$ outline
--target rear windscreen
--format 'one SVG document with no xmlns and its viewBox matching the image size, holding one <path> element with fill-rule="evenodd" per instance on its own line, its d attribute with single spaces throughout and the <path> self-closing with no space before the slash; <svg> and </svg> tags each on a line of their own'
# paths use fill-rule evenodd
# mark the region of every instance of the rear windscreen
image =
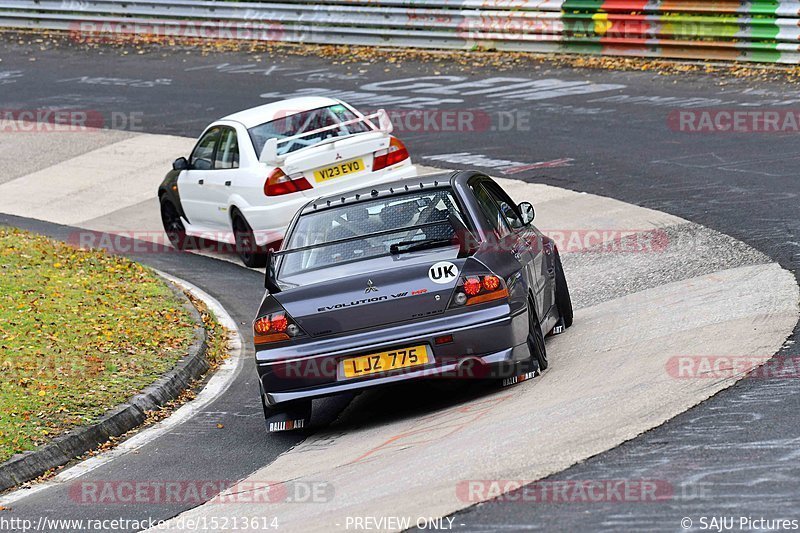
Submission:
<svg viewBox="0 0 800 533">
<path fill-rule="evenodd" d="M 292 114 L 271 121 L 254 127 L 248 130 L 257 154 L 261 153 L 267 140 L 271 138 L 281 139 L 339 124 L 339 127 L 278 144 L 278 154 L 283 155 L 307 147 L 312 146 L 330 138 L 366 132 L 370 131 L 370 127 L 363 121 L 341 126 L 342 122 L 358 119 L 355 114 L 343 105 L 338 104 Z"/>
<path fill-rule="evenodd" d="M 449 188 L 404 194 L 326 209 L 300 216 L 285 244 L 286 252 L 282 252 L 277 266 L 279 278 L 331 266 L 391 254 L 395 245 L 410 246 L 423 243 L 447 245 L 447 241 L 456 242 L 457 228 L 466 226 L 462 213 Z"/>
</svg>

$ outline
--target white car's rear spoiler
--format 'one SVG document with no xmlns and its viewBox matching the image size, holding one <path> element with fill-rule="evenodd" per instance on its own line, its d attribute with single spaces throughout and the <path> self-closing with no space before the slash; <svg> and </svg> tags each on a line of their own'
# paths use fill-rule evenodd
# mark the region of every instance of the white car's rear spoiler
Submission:
<svg viewBox="0 0 800 533">
<path fill-rule="evenodd" d="M 382 131 L 388 134 L 393 131 L 393 125 L 388 115 L 384 109 L 380 109 L 375 113 L 367 116 L 362 115 L 357 118 L 328 126 L 296 135 L 279 139 L 273 137 L 267 140 L 261 153 L 259 159 L 260 162 L 275 166 L 279 165 L 283 160 L 285 155 L 278 155 L 278 145 L 323 132 L 336 129 L 344 126 L 361 122 L 365 122 L 375 129 L 374 120 L 378 122 L 377 130 Z M 340 140 L 349 136 L 340 136 L 332 139 L 333 141 Z"/>
</svg>

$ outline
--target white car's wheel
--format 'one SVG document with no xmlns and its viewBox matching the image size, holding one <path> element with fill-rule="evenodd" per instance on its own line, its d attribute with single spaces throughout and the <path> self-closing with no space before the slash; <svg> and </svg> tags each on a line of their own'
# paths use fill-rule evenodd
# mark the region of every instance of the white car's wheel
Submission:
<svg viewBox="0 0 800 533">
<path fill-rule="evenodd" d="M 162 196 L 160 203 L 160 209 L 163 227 L 172 245 L 179 250 L 184 250 L 193 248 L 194 240 L 187 236 L 185 228 L 177 209 L 173 204 L 166 196 Z"/>
<path fill-rule="evenodd" d="M 244 265 L 251 268 L 263 268 L 266 264 L 266 255 L 256 243 L 255 237 L 252 229 L 244 218 L 239 212 L 235 212 L 233 216 L 232 223 L 237 252 Z"/>
</svg>

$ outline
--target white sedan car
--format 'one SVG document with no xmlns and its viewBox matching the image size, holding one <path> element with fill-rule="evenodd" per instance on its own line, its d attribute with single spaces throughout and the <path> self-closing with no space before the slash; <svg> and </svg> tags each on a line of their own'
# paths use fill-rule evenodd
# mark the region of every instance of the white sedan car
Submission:
<svg viewBox="0 0 800 533">
<path fill-rule="evenodd" d="M 202 240 L 234 245 L 244 264 L 251 267 L 264 266 L 266 249 L 279 246 L 287 226 L 299 208 L 312 199 L 403 178 L 416 176 L 417 172 L 403 143 L 391 135 L 392 125 L 383 109 L 367 117 L 343 101 L 322 97 L 304 97 L 280 101 L 239 112 L 212 123 L 204 131 L 188 159 L 178 158 L 159 188 L 162 222 L 172 244 L 180 249 L 189 248 Z"/>
</svg>

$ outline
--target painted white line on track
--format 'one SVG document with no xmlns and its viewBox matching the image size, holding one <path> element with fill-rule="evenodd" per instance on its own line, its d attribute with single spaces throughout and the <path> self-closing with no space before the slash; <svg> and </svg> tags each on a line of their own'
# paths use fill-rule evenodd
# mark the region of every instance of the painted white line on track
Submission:
<svg viewBox="0 0 800 533">
<path fill-rule="evenodd" d="M 203 302 L 215 316 L 220 324 L 232 332 L 229 342 L 229 356 L 217 369 L 206 385 L 198 394 L 195 399 L 183 405 L 167 418 L 138 433 L 112 449 L 87 459 L 61 472 L 50 480 L 21 488 L 0 497 L 0 506 L 5 506 L 52 487 L 79 478 L 116 459 L 139 449 L 192 418 L 201 410 L 218 398 L 229 388 L 242 368 L 242 357 L 243 341 L 235 321 L 215 298 L 191 283 L 160 271 L 155 271 L 162 277 L 184 289 Z"/>
</svg>

